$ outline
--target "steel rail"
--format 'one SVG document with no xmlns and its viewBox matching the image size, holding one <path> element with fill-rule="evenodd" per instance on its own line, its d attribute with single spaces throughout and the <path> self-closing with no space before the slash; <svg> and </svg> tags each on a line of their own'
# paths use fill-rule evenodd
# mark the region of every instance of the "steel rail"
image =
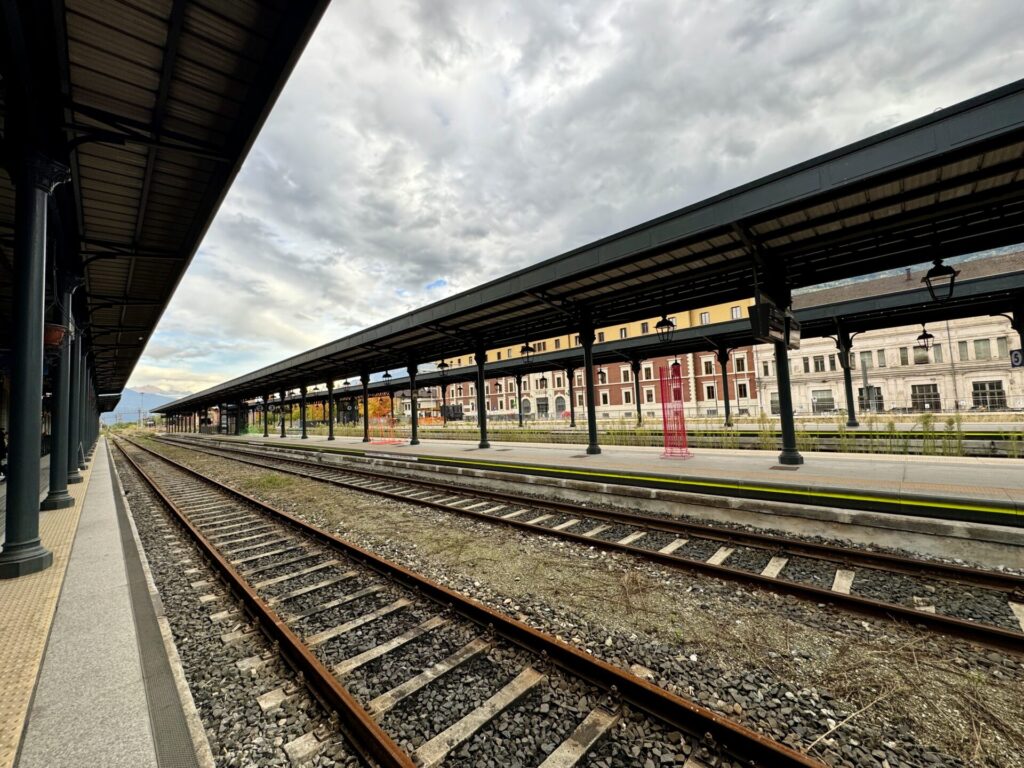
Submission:
<svg viewBox="0 0 1024 768">
<path fill-rule="evenodd" d="M 710 525 L 639 513 L 611 510 L 499 491 L 457 486 L 419 478 L 387 477 L 388 480 L 400 481 L 447 493 L 458 491 L 482 499 L 522 504 L 577 516 L 585 516 L 677 534 L 688 533 L 728 544 L 739 543 L 772 551 L 794 554 L 846 564 L 855 563 L 907 575 L 931 577 L 965 585 L 978 586 L 1009 593 L 1024 592 L 1024 576 L 914 558 L 882 552 L 872 552 L 856 548 L 802 541 L 771 534 L 721 528 Z M 242 448 L 219 445 L 208 448 L 188 439 L 160 438 L 160 442 L 186 446 L 190 449 L 210 453 L 214 451 L 271 456 L 276 460 L 304 466 L 313 466 L 372 477 L 383 477 L 382 473 L 363 468 L 335 465 L 292 456 L 279 455 L 282 449 L 259 446 Z M 262 466 L 257 462 L 248 461 L 231 456 L 232 460 Z M 358 490 L 365 490 L 337 481 L 341 485 Z"/>
<path fill-rule="evenodd" d="M 493 630 L 504 638 L 533 653 L 537 653 L 576 676 L 642 710 L 657 719 L 686 731 L 711 737 L 715 744 L 746 761 L 750 766 L 824 768 L 824 764 L 811 756 L 796 751 L 712 711 L 657 686 L 491 608 L 298 518 L 204 475 L 196 470 L 126 438 L 133 446 L 222 491 L 272 516 L 284 521 L 313 538 L 344 553 L 385 576 L 449 608 L 475 623 Z"/>
<path fill-rule="evenodd" d="M 411 499 L 398 493 L 364 488 L 335 479 L 317 477 L 298 472 L 290 473 L 357 491 L 370 493 L 405 503 L 421 505 L 519 529 L 563 538 L 586 546 L 625 553 L 657 562 L 673 568 L 695 570 L 725 579 L 754 585 L 769 591 L 785 593 L 807 600 L 837 604 L 850 611 L 864 615 L 919 624 L 932 631 L 954 636 L 989 647 L 1024 655 L 1024 634 L 990 624 L 980 623 L 866 597 L 834 591 L 804 583 L 715 564 L 626 544 L 592 538 L 566 530 L 558 530 L 420 499 Z M 577 507 L 575 513 L 582 516 L 599 517 L 585 507 Z M 545 504 L 512 496 L 518 503 L 541 507 Z M 420 483 L 415 480 L 387 478 L 395 482 Z M 453 486 L 441 486 L 446 493 L 453 493 Z M 843 562 L 841 558 L 833 556 L 826 559 Z M 359 470 L 360 474 L 380 475 Z M 476 495 L 474 491 L 467 491 L 466 496 Z M 329 467 L 348 472 L 347 468 Z"/>
<path fill-rule="evenodd" d="M 350 742 L 364 758 L 385 768 L 415 768 L 415 763 L 367 713 L 359 703 L 300 639 L 250 586 L 245 578 L 230 564 L 167 495 L 154 478 L 129 455 L 119 443 L 115 443 L 121 454 L 146 482 L 189 534 L 253 616 L 269 639 L 278 646 L 282 654 L 294 669 L 300 672 L 313 693 L 329 711 L 338 714 L 340 723 Z"/>
</svg>

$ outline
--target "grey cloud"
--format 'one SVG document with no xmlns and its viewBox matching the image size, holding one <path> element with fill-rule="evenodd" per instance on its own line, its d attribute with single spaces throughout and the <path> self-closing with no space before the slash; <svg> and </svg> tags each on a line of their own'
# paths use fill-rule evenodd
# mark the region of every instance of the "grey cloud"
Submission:
<svg viewBox="0 0 1024 768">
<path fill-rule="evenodd" d="M 207 364 L 240 349 L 222 369 L 224 379 L 386 319 L 400 311 L 463 289 L 1009 81 L 1022 70 L 1019 5 L 1011 0 L 987 0 L 970 4 L 890 3 L 877 0 L 787 3 L 712 0 L 473 3 L 384 0 L 374 3 L 333 3 L 283 92 L 146 354 L 147 373 L 158 357 Z M 425 289 L 442 277 L 444 288 Z"/>
</svg>

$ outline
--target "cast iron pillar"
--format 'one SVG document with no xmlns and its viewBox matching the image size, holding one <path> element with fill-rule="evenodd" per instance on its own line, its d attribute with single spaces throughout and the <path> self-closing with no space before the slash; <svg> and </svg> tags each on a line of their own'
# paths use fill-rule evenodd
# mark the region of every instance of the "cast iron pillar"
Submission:
<svg viewBox="0 0 1024 768">
<path fill-rule="evenodd" d="M 284 410 L 285 406 L 285 392 L 283 389 L 279 394 L 279 404 L 280 426 L 280 438 L 286 438 L 285 414 Z"/>
<path fill-rule="evenodd" d="M 447 382 L 442 382 L 441 386 L 442 402 L 442 413 L 443 427 L 447 427 L 447 392 L 448 386 Z"/>
<path fill-rule="evenodd" d="M 300 413 L 301 435 L 301 439 L 308 439 L 307 430 L 307 405 L 306 398 L 307 390 L 305 386 L 300 386 Z"/>
<path fill-rule="evenodd" d="M 516 373 L 515 376 L 517 391 L 518 419 L 518 425 L 521 429 L 523 426 L 523 415 L 522 392 L 522 380 L 523 378 L 522 373 Z"/>
<path fill-rule="evenodd" d="M 417 372 L 417 365 L 415 361 L 410 360 L 407 367 L 407 371 L 410 384 L 411 434 L 410 445 L 418 445 L 420 442 L 418 436 L 418 397 L 416 380 Z"/>
<path fill-rule="evenodd" d="M 487 429 L 487 412 L 486 408 L 487 402 L 485 391 L 486 381 L 485 376 L 486 350 L 481 343 L 474 352 L 474 356 L 477 368 L 477 380 L 476 384 L 477 398 L 477 416 L 480 435 L 479 448 L 486 449 L 490 447 Z"/>
<path fill-rule="evenodd" d="M 631 369 L 633 377 L 634 389 L 634 396 L 636 408 L 637 422 L 637 428 L 642 427 L 643 424 L 642 411 L 640 377 L 641 367 L 641 361 L 638 359 L 631 359 Z"/>
<path fill-rule="evenodd" d="M 799 465 L 804 463 L 803 458 L 797 449 L 794 419 L 790 386 L 790 374 L 787 345 L 784 341 L 774 341 L 779 394 L 780 417 L 783 447 L 779 457 L 779 463 L 785 465 Z"/>
<path fill-rule="evenodd" d="M 850 335 L 841 325 L 837 325 L 836 343 L 839 353 L 840 363 L 843 374 L 845 395 L 847 408 L 847 427 L 858 427 L 859 423 L 856 417 L 856 412 L 852 381 L 851 360 L 852 339 Z M 867 392 L 865 392 L 865 400 L 867 397 Z"/>
<path fill-rule="evenodd" d="M 10 401 L 10 438 L 8 458 L 8 483 L 6 499 L 6 537 L 0 557 L 0 578 L 12 578 L 44 570 L 52 564 L 53 554 L 42 546 L 39 535 L 39 487 L 42 415 L 43 331 L 45 303 L 46 232 L 48 199 L 55 187 L 69 179 L 68 169 L 33 152 L 24 157 L 15 192 L 16 211 L 13 292 L 13 358 Z"/>
<path fill-rule="evenodd" d="M 728 427 L 732 426 L 730 410 L 730 402 L 728 376 L 727 368 L 729 359 L 729 349 L 723 346 L 718 348 L 716 355 L 721 368 L 722 384 L 725 418 L 724 426 Z"/>
<path fill-rule="evenodd" d="M 68 483 L 82 482 L 83 478 L 78 469 L 78 443 L 82 439 L 77 430 L 82 422 L 78 414 L 78 409 L 81 402 L 77 393 L 82 384 L 82 334 L 76 327 L 74 341 L 71 342 L 71 375 L 69 379 L 68 401 Z"/>
<path fill-rule="evenodd" d="M 79 441 L 77 459 L 79 470 L 86 470 L 88 466 L 86 456 L 88 445 L 87 416 L 87 399 L 86 395 L 90 374 L 88 360 L 88 353 L 83 352 L 82 356 L 81 375 L 78 392 L 71 395 L 78 398 L 79 436 Z"/>
<path fill-rule="evenodd" d="M 570 428 L 576 429 L 574 383 L 575 369 L 571 367 L 567 367 L 565 370 L 567 378 L 568 387 L 567 387 L 570 410 Z"/>
<path fill-rule="evenodd" d="M 52 421 L 48 495 L 41 505 L 41 509 L 46 510 L 64 508 L 74 505 L 74 499 L 67 493 L 68 471 L 68 445 L 70 421 L 70 375 L 72 339 L 70 335 L 72 289 L 65 288 L 62 297 L 64 311 L 62 320 L 67 330 L 60 346 L 60 355 L 57 374 L 55 405 Z"/>
<path fill-rule="evenodd" d="M 265 393 L 263 396 L 263 438 L 269 438 L 269 427 L 270 393 Z"/>
<path fill-rule="evenodd" d="M 360 377 L 362 388 L 363 424 L 363 437 L 362 442 L 366 443 L 370 443 L 369 428 L 369 397 L 368 393 L 369 373 L 364 371 Z"/>
<path fill-rule="evenodd" d="M 327 440 L 332 442 L 335 438 L 334 429 L 334 418 L 335 404 L 333 390 L 333 381 L 328 381 L 326 385 L 327 389 L 328 417 L 327 415 L 328 427 L 328 435 Z"/>
<path fill-rule="evenodd" d="M 581 327 L 580 338 L 584 355 L 584 373 L 585 397 L 587 408 L 588 442 L 586 453 L 591 455 L 600 454 L 601 450 L 598 444 L 595 391 L 595 382 L 592 351 L 595 335 L 592 323 L 587 319 Z"/>
</svg>

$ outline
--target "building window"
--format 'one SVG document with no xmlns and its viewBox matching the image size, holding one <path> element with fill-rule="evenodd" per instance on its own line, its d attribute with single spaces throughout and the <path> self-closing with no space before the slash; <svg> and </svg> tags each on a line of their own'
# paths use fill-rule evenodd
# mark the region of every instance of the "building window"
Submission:
<svg viewBox="0 0 1024 768">
<path fill-rule="evenodd" d="M 499 350 L 496 354 L 496 359 L 500 361 L 502 358 L 502 352 L 500 351 Z"/>
<path fill-rule="evenodd" d="M 581 374 L 577 374 L 575 378 L 576 378 L 576 385 L 577 387 L 582 386 L 582 376 Z"/>
<path fill-rule="evenodd" d="M 749 398 L 748 389 L 748 384 L 745 382 L 737 382 L 737 399 Z"/>
<path fill-rule="evenodd" d="M 991 359 L 991 347 L 989 339 L 978 339 L 973 341 L 975 360 L 986 360 Z"/>
<path fill-rule="evenodd" d="M 734 357 L 733 361 L 734 365 L 734 372 L 739 373 L 746 372 L 746 364 L 747 358 L 745 354 L 741 354 Z"/>
<path fill-rule="evenodd" d="M 705 399 L 711 401 L 716 400 L 715 385 L 713 384 L 707 384 L 705 388 Z"/>
<path fill-rule="evenodd" d="M 601 392 L 600 395 L 602 405 L 609 405 L 609 397 L 607 392 Z"/>
<path fill-rule="evenodd" d="M 973 382 L 972 387 L 972 400 L 974 408 L 981 409 L 1002 409 L 1006 408 L 1006 395 L 1003 387 L 1003 383 L 1000 379 L 999 381 L 981 381 Z"/>
<path fill-rule="evenodd" d="M 941 410 L 941 402 L 938 390 L 938 386 L 934 384 L 911 385 L 911 405 L 914 410 L 929 411 L 936 411 Z"/>
<path fill-rule="evenodd" d="M 507 351 L 507 358 L 512 360 L 513 356 L 513 352 L 512 348 L 508 348 Z"/>
<path fill-rule="evenodd" d="M 599 370 L 598 375 L 598 383 L 603 385 L 607 383 L 607 373 L 603 370 Z"/>
<path fill-rule="evenodd" d="M 1006 336 L 997 338 L 997 356 L 1000 358 L 1004 358 L 1008 357 L 1008 340 Z"/>
<path fill-rule="evenodd" d="M 732 306 L 731 309 L 731 319 L 736 320 L 742 319 L 742 308 L 739 306 Z"/>
<path fill-rule="evenodd" d="M 643 374 L 645 380 L 651 380 L 653 377 L 653 369 L 649 366 L 645 366 Z"/>
<path fill-rule="evenodd" d="M 868 410 L 876 412 L 884 412 L 884 399 L 882 393 L 881 388 L 869 385 L 867 389 L 867 396 L 863 387 L 858 388 L 858 408 L 862 411 Z"/>
<path fill-rule="evenodd" d="M 530 382 L 528 377 L 524 379 L 523 380 L 522 390 L 529 390 L 530 388 Z"/>
<path fill-rule="evenodd" d="M 710 323 L 710 312 L 701 312 L 699 318 L 700 316 L 700 325 L 706 325 Z"/>
<path fill-rule="evenodd" d="M 714 375 L 714 364 L 713 360 L 709 359 L 704 359 L 702 362 L 704 375 Z"/>
<path fill-rule="evenodd" d="M 628 332 L 627 328 L 623 327 L 619 329 L 619 338 L 622 339 L 627 339 L 628 337 Z"/>
<path fill-rule="evenodd" d="M 828 354 L 829 368 L 830 371 L 836 371 L 836 358 L 835 354 Z"/>
<path fill-rule="evenodd" d="M 825 372 L 825 360 L 824 356 L 814 356 L 813 361 L 814 368 L 814 372 Z"/>
<path fill-rule="evenodd" d="M 554 338 L 554 349 L 558 351 L 561 347 L 561 340 L 560 338 L 556 338 L 555 340 Z"/>
<path fill-rule="evenodd" d="M 655 402 L 655 397 L 653 388 L 645 388 L 644 392 L 644 396 L 645 402 L 650 403 Z"/>
<path fill-rule="evenodd" d="M 604 343 L 605 339 L 605 335 L 603 331 L 599 331 L 597 334 L 597 342 L 600 343 Z"/>
<path fill-rule="evenodd" d="M 873 367 L 873 354 L 869 351 L 862 351 L 860 354 L 861 367 L 864 369 L 869 369 Z"/>
<path fill-rule="evenodd" d="M 969 358 L 968 353 L 968 343 L 965 341 L 958 341 L 958 356 L 960 361 L 968 361 Z"/>
<path fill-rule="evenodd" d="M 803 372 L 806 373 L 810 373 L 810 360 L 807 356 L 802 358 Z"/>
<path fill-rule="evenodd" d="M 632 392 L 628 389 L 624 389 L 622 392 L 622 399 L 624 404 L 632 404 Z"/>
<path fill-rule="evenodd" d="M 856 358 L 852 350 L 849 354 L 849 366 L 851 370 L 856 369 Z"/>
<path fill-rule="evenodd" d="M 779 415 L 781 412 L 778 392 L 771 392 L 770 395 L 770 410 L 771 414 L 775 415 Z"/>
<path fill-rule="evenodd" d="M 647 322 L 642 322 L 641 325 L 641 334 L 648 334 L 649 332 L 649 323 Z"/>
<path fill-rule="evenodd" d="M 563 381 L 562 376 L 558 375 L 560 376 L 555 377 L 555 385 L 558 389 L 563 387 Z"/>
<path fill-rule="evenodd" d="M 932 347 L 933 359 L 935 363 L 942 363 L 944 359 L 943 349 L 941 344 L 936 344 Z"/>
<path fill-rule="evenodd" d="M 769 366 L 769 361 L 765 360 L 767 361 L 762 361 L 762 369 L 764 377 L 770 377 Z"/>
<path fill-rule="evenodd" d="M 628 383 L 630 380 L 631 372 L 629 368 L 622 368 L 620 371 L 620 380 L 624 383 Z"/>
<path fill-rule="evenodd" d="M 832 413 L 835 409 L 835 404 L 832 390 L 828 389 L 822 390 L 811 390 L 811 404 L 813 413 Z"/>
<path fill-rule="evenodd" d="M 505 406 L 503 400 L 498 400 L 497 407 L 498 410 L 503 410 Z M 514 401 L 510 401 L 510 408 L 514 408 Z"/>
<path fill-rule="evenodd" d="M 917 365 L 930 363 L 930 359 L 929 350 L 916 346 L 914 348 L 914 364 Z"/>
<path fill-rule="evenodd" d="M 578 394 L 577 397 L 577 405 L 581 407 L 584 405 L 584 399 L 583 394 Z"/>
<path fill-rule="evenodd" d="M 907 347 L 899 347 L 900 364 L 904 366 L 909 365 L 909 353 Z"/>
<path fill-rule="evenodd" d="M 887 362 L 885 352 L 884 350 L 877 350 L 877 364 L 879 368 L 886 367 Z"/>
</svg>

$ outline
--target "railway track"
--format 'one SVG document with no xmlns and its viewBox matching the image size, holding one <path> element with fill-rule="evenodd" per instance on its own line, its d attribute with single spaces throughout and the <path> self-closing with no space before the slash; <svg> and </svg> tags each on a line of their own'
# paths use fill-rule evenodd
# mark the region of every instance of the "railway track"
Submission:
<svg viewBox="0 0 1024 768">
<path fill-rule="evenodd" d="M 418 575 L 217 482 L 137 444 L 118 442 L 119 453 L 183 526 L 257 622 L 328 710 L 351 744 L 371 763 L 384 766 L 516 764 L 569 768 L 601 754 L 629 753 L 642 765 L 649 756 L 661 764 L 698 768 L 709 766 L 823 766 L 816 758 L 800 753 Z M 501 753 L 514 745 L 514 755 Z"/>
<path fill-rule="evenodd" d="M 204 446 L 189 440 L 165 439 L 166 443 L 231 460 L 481 520 L 554 536 L 605 549 L 630 553 L 673 567 L 690 569 L 819 602 L 831 603 L 860 613 L 910 622 L 936 631 L 1016 653 L 1024 652 L 1024 579 L 1017 575 L 741 530 L 727 529 L 670 518 L 612 510 L 493 491 L 463 488 L 450 484 L 390 475 L 363 467 L 337 466 L 253 447 Z"/>
</svg>

